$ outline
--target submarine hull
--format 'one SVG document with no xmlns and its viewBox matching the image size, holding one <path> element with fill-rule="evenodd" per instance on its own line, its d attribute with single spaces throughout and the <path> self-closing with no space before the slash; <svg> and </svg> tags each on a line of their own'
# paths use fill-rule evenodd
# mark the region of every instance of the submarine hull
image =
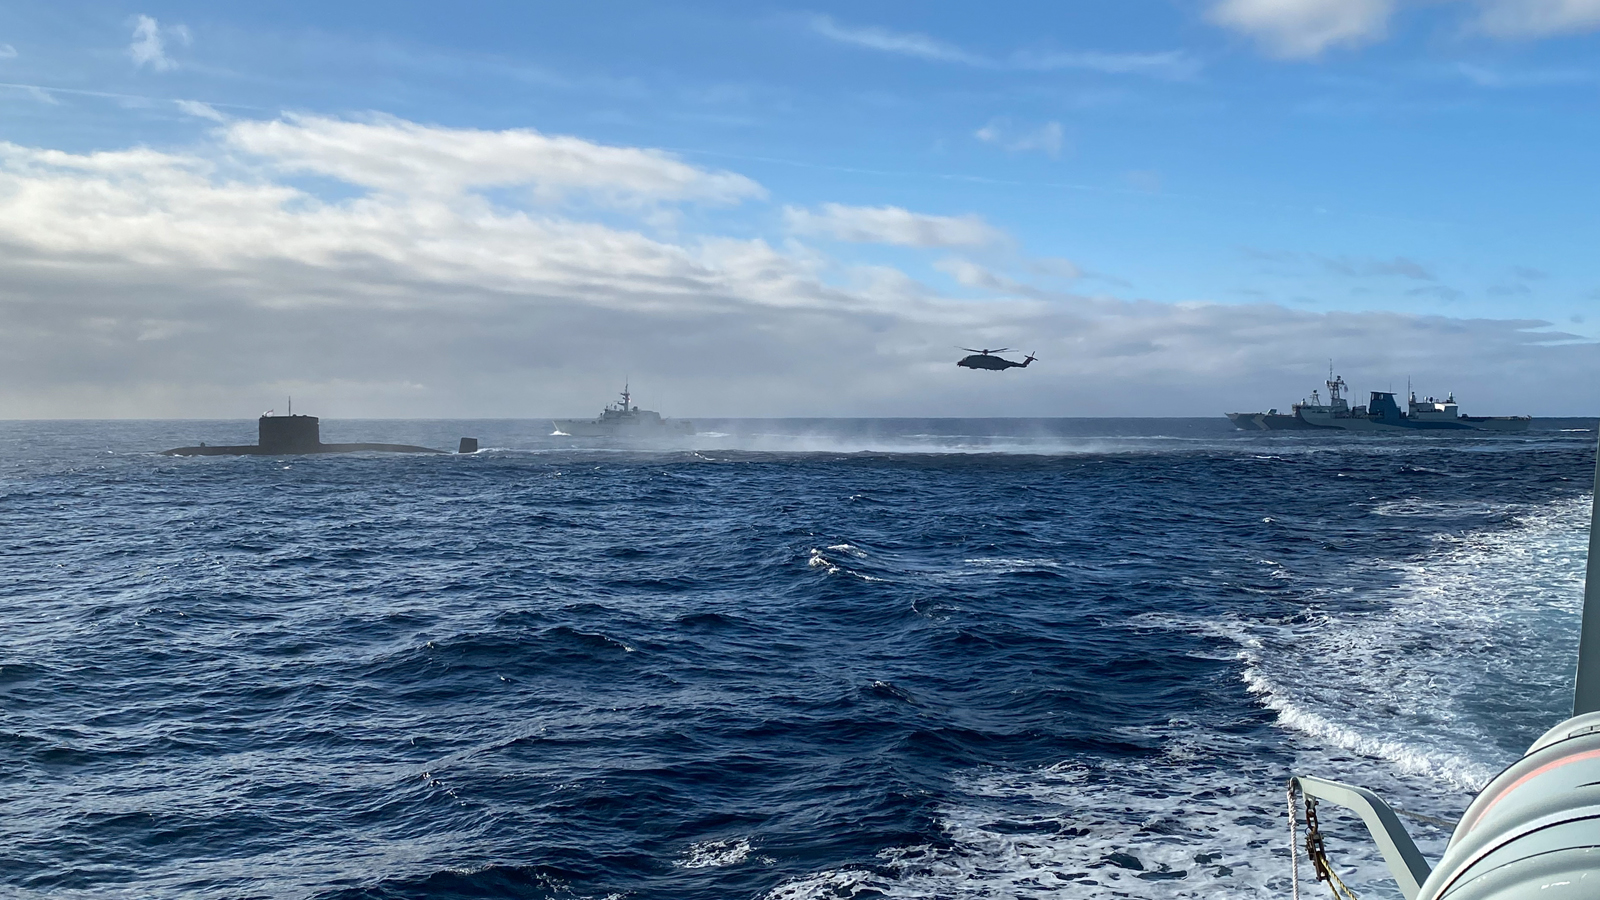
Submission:
<svg viewBox="0 0 1600 900">
<path fill-rule="evenodd" d="M 442 453 L 436 449 L 410 445 L 375 443 L 337 443 L 325 444 L 319 443 L 313 446 L 300 446 L 292 449 L 286 448 L 264 447 L 257 445 L 217 446 L 201 446 L 177 448 L 163 451 L 164 456 L 253 456 L 304 455 L 328 453 L 371 452 L 410 453 Z"/>
</svg>

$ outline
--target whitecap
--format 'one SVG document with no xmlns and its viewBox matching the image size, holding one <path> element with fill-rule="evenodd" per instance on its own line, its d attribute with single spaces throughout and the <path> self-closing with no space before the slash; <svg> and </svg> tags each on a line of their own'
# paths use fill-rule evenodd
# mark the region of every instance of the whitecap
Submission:
<svg viewBox="0 0 1600 900">
<path fill-rule="evenodd" d="M 984 569 L 999 570 L 1003 572 L 1010 572 L 1043 568 L 1061 568 L 1062 564 L 1056 560 L 1044 558 L 971 558 L 962 560 L 965 564 Z"/>
<path fill-rule="evenodd" d="M 688 869 L 709 868 L 736 865 L 745 861 L 750 856 L 751 846 L 749 839 L 726 839 L 700 842 L 689 846 L 679 860 L 673 864 L 679 867 Z"/>
<path fill-rule="evenodd" d="M 830 575 L 839 573 L 842 569 L 827 558 L 820 549 L 812 548 L 809 552 L 808 566 L 815 568 L 822 568 Z"/>
</svg>

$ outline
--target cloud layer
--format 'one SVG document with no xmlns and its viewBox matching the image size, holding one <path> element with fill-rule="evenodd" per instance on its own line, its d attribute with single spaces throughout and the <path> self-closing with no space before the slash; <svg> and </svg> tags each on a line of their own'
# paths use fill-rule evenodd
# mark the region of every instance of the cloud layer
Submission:
<svg viewBox="0 0 1600 900">
<path fill-rule="evenodd" d="M 1333 356 L 1349 378 L 1445 377 L 1474 412 L 1563 412 L 1594 403 L 1600 363 L 1593 345 L 1563 345 L 1538 322 L 1422 318 L 1390 313 L 1315 314 L 1272 305 L 1166 304 L 1053 290 L 1030 283 L 1029 269 L 1076 275 L 1071 263 L 1018 260 L 1001 231 L 976 216 L 932 216 L 890 206 L 785 208 L 792 234 L 933 250 L 986 247 L 1011 269 L 961 259 L 939 263 L 968 293 L 956 298 L 890 265 L 844 265 L 805 243 L 651 231 L 652 212 L 664 204 L 758 202 L 764 189 L 741 175 L 696 167 L 666 153 L 530 132 L 453 130 L 389 119 L 288 118 L 220 125 L 215 143 L 178 152 L 142 148 L 83 154 L 0 143 L 0 416 L 248 416 L 287 392 L 326 415 L 519 416 L 592 413 L 625 374 L 670 415 L 1206 415 L 1286 403 Z M 1023 377 L 956 370 L 951 345 L 1019 346 L 1042 357 Z M 1399 258 L 1375 265 L 1374 274 L 1421 277 Z M 307 188 L 304 173 L 342 183 L 346 190 Z M 604 209 L 572 202 L 575 197 L 605 200 Z M 1534 396 L 1555 407 L 1530 409 Z"/>
<path fill-rule="evenodd" d="M 392 193 L 453 195 L 469 188 L 527 186 L 552 199 L 574 192 L 619 205 L 691 200 L 722 204 L 765 196 L 763 188 L 742 175 L 696 168 L 660 151 L 603 145 L 573 137 L 544 135 L 529 129 L 494 131 L 432 127 L 390 118 L 361 122 L 298 115 L 274 121 L 244 121 L 231 125 L 224 134 L 229 145 L 267 160 L 281 170 L 330 176 L 352 184 Z"/>
</svg>

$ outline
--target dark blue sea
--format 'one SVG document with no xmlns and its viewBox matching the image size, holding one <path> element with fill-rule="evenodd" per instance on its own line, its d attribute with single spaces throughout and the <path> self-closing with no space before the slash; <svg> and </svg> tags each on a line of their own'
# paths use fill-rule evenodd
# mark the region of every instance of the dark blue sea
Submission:
<svg viewBox="0 0 1600 900">
<path fill-rule="evenodd" d="M 549 421 L 324 421 L 322 438 L 454 446 L 461 435 L 480 438 L 478 454 L 169 458 L 168 446 L 254 442 L 254 422 L 5 422 L 0 437 L 0 896 L 26 898 L 750 898 L 1262 898 L 1288 895 L 1284 780 L 1300 772 L 1366 784 L 1407 811 L 1452 820 L 1481 785 L 1568 710 L 1595 453 L 1591 423 L 1543 422 L 1521 437 L 1238 433 L 1223 420 L 814 420 L 709 422 L 681 445 L 605 449 L 550 435 Z M 1358 826 L 1328 810 L 1330 853 L 1363 897 L 1397 896 Z M 1447 831 L 1410 821 L 1424 852 L 1437 856 Z"/>
</svg>

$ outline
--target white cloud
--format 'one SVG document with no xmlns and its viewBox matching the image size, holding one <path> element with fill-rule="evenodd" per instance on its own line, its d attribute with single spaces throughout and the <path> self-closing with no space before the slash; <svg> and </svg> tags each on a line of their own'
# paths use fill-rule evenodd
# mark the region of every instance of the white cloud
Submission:
<svg viewBox="0 0 1600 900">
<path fill-rule="evenodd" d="M 1269 53 L 1284 58 L 1298 59 L 1315 58 L 1334 46 L 1359 46 L 1386 38 L 1391 17 L 1404 2 L 1420 3 L 1424 0 L 1216 0 L 1207 14 L 1212 21 L 1255 38 Z M 1600 0 L 1468 0 L 1477 10 L 1468 25 L 1471 30 L 1506 39 L 1528 39 L 1600 30 Z"/>
<path fill-rule="evenodd" d="M 842 241 L 885 244 L 913 247 L 973 247 L 999 244 L 1007 241 L 1007 236 L 975 214 L 957 217 L 920 214 L 897 207 L 858 207 L 829 203 L 823 205 L 820 212 L 793 207 L 786 207 L 785 216 L 789 228 L 797 233 L 826 235 Z"/>
<path fill-rule="evenodd" d="M 305 115 L 272 121 L 240 121 L 226 129 L 226 139 L 233 147 L 265 158 L 284 170 L 318 173 L 384 192 L 449 195 L 468 188 L 527 185 L 549 201 L 577 191 L 594 200 L 627 207 L 663 201 L 735 202 L 765 196 L 762 187 L 740 174 L 697 168 L 659 150 L 609 146 L 567 136 L 548 136 L 527 128 L 498 131 L 442 128 L 384 117 L 363 123 Z"/>
<path fill-rule="evenodd" d="M 18 53 L 12 44 L 0 44 L 0 59 L 14 59 L 18 57 Z"/>
<path fill-rule="evenodd" d="M 880 28 L 839 25 L 829 16 L 815 16 L 811 21 L 812 28 L 818 34 L 838 42 L 885 52 L 944 62 L 954 62 L 972 65 L 988 65 L 987 60 L 965 51 L 958 47 L 923 34 L 895 32 Z"/>
<path fill-rule="evenodd" d="M 1064 132 L 1059 122 L 1048 122 L 1035 129 L 1015 130 L 1007 119 L 1000 118 L 992 120 L 973 134 L 976 138 L 987 143 L 992 143 L 1013 151 L 1040 151 L 1052 157 L 1060 156 L 1064 144 Z"/>
<path fill-rule="evenodd" d="M 33 85 L 14 85 L 13 89 L 20 90 L 26 93 L 35 100 L 46 105 L 59 105 L 60 101 L 55 98 L 52 93 L 39 86 Z"/>
<path fill-rule="evenodd" d="M 1475 24 L 1477 29 L 1492 35 L 1508 38 L 1535 38 L 1600 29 L 1600 0 L 1479 0 L 1480 14 Z"/>
<path fill-rule="evenodd" d="M 1028 261 L 1027 265 L 1030 271 L 1036 274 L 1053 278 L 1076 279 L 1084 276 L 1084 271 L 1076 264 L 1070 260 L 1057 257 L 1043 257 Z"/>
<path fill-rule="evenodd" d="M 1396 0 L 1220 0 L 1209 10 L 1209 18 L 1218 24 L 1243 33 L 1255 39 L 1271 54 L 1285 58 L 1313 58 L 1334 46 L 1354 46 L 1378 40 L 1385 36 Z"/>
<path fill-rule="evenodd" d="M 1379 259 L 1342 256 L 1333 258 L 1315 257 L 1330 272 L 1351 277 L 1398 276 L 1414 280 L 1429 281 L 1437 280 L 1432 271 L 1423 264 L 1409 258 L 1397 256 L 1390 259 Z"/>
<path fill-rule="evenodd" d="M 1458 63 L 1441 70 L 1448 74 L 1458 77 L 1480 87 L 1498 89 L 1510 89 L 1594 84 L 1598 79 L 1595 73 L 1578 67 L 1555 67 L 1515 68 L 1493 67 L 1464 63 Z"/>
<path fill-rule="evenodd" d="M 1388 313 L 1319 314 L 1274 306 L 1175 305 L 1043 290 L 962 259 L 942 265 L 981 297 L 954 299 L 889 266 L 847 270 L 841 284 L 827 279 L 837 265 L 815 251 L 703 234 L 663 239 L 626 226 L 527 209 L 469 189 L 484 182 L 454 174 L 425 191 L 389 190 L 388 151 L 459 167 L 463 145 L 496 147 L 494 134 L 522 147 L 526 132 L 459 133 L 391 121 L 398 145 L 363 133 L 333 154 L 291 122 L 242 157 L 227 127 L 220 146 L 177 153 L 144 148 L 86 154 L 0 144 L 0 416 L 247 416 L 275 403 L 286 384 L 311 411 L 339 416 L 524 416 L 590 413 L 626 374 L 673 399 L 658 406 L 674 415 L 995 415 L 1190 414 L 1286 404 L 1293 385 L 1316 382 L 1325 354 L 1337 356 L 1350 379 L 1447 377 L 1475 411 L 1558 412 L 1600 403 L 1600 362 L 1593 346 L 1550 347 L 1530 322 L 1425 318 Z M 919 216 L 899 209 L 824 206 L 798 215 L 803 224 L 900 244 L 949 246 L 994 239 L 1000 232 L 975 217 Z M 713 173 L 685 177 L 650 154 L 618 168 L 592 160 L 582 177 L 572 176 L 566 155 L 541 156 L 569 183 L 602 192 L 609 172 L 631 192 L 696 199 Z M 1024 346 L 1041 354 L 1025 378 L 999 383 L 955 368 L 951 345 Z M 325 200 L 278 177 L 308 159 L 355 178 L 376 167 L 385 187 L 362 196 Z M 546 177 L 490 158 L 490 180 Z M 381 158 L 361 162 L 356 146 Z"/>
<path fill-rule="evenodd" d="M 965 287 L 1018 296 L 1041 297 L 1048 296 L 1049 292 L 1043 291 L 1000 274 L 987 267 L 963 258 L 948 258 L 935 263 L 935 268 L 949 275 L 958 283 Z"/>
<path fill-rule="evenodd" d="M 1012 298 L 1023 298 L 1046 301 L 1053 301 L 1064 296 L 1061 291 L 1043 287 L 1013 278 L 994 269 L 965 258 L 952 257 L 935 262 L 934 268 L 947 274 L 963 287 L 990 292 Z M 1084 275 L 1080 268 L 1069 260 L 1057 258 L 1042 258 L 1022 261 L 1021 266 L 1034 275 L 1054 279 L 1076 280 Z"/>
<path fill-rule="evenodd" d="M 873 26 L 850 26 L 841 24 L 826 15 L 811 18 L 812 31 L 840 43 L 877 51 L 932 61 L 965 65 L 978 68 L 1044 71 L 1079 69 L 1115 74 L 1135 74 L 1169 78 L 1190 78 L 1199 68 L 1199 62 L 1183 51 L 1143 53 L 1117 53 L 1098 51 L 1043 52 L 1019 51 L 1004 58 L 992 58 L 921 33 L 895 31 Z"/>
<path fill-rule="evenodd" d="M 128 50 L 130 56 L 136 67 L 148 66 L 157 71 L 165 71 L 175 68 L 178 64 L 167 54 L 163 32 L 176 38 L 185 45 L 191 44 L 191 34 L 185 25 L 163 28 L 156 19 L 147 15 L 138 15 L 134 20 L 134 28 Z"/>
<path fill-rule="evenodd" d="M 1008 58 L 1013 67 L 1024 70 L 1047 71 L 1066 69 L 1082 69 L 1114 74 L 1141 74 L 1176 79 L 1193 77 L 1200 69 L 1199 61 L 1183 51 L 1170 51 L 1150 53 L 1113 53 L 1090 51 L 1040 53 L 1020 51 Z"/>
<path fill-rule="evenodd" d="M 174 101 L 179 110 L 188 115 L 221 123 L 228 121 L 227 117 L 210 105 L 203 102 L 182 99 Z"/>
</svg>

